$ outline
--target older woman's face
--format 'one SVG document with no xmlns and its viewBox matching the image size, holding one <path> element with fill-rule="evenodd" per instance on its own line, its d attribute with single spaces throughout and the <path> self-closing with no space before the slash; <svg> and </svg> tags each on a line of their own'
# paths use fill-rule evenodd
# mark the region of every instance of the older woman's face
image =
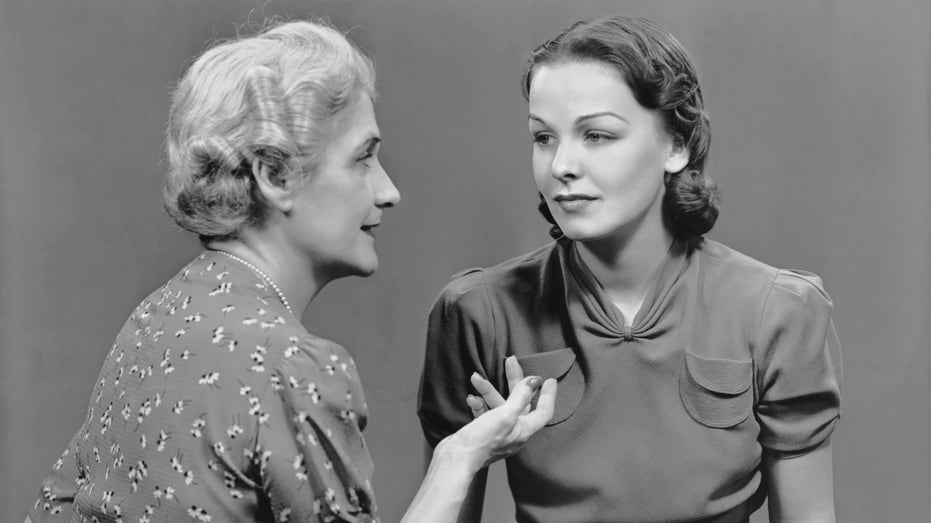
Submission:
<svg viewBox="0 0 931 523">
<path fill-rule="evenodd" d="M 374 229 L 381 223 L 383 210 L 399 202 L 400 194 L 380 164 L 377 156 L 380 138 L 372 101 L 367 92 L 359 91 L 345 108 L 337 115 L 333 135 L 325 150 L 318 168 L 297 190 L 293 219 L 297 240 L 306 251 L 314 267 L 331 279 L 351 275 L 369 275 L 379 266 L 375 248 Z"/>
</svg>

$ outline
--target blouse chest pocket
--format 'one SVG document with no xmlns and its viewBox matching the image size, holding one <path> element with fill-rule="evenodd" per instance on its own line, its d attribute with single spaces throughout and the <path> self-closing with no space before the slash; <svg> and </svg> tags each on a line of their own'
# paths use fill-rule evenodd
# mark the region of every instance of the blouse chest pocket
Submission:
<svg viewBox="0 0 931 523">
<path fill-rule="evenodd" d="M 558 381 L 558 389 L 554 413 L 552 418 L 546 425 L 554 425 L 568 419 L 575 411 L 581 402 L 584 386 L 584 377 L 577 362 L 574 351 L 570 348 L 566 348 L 545 352 L 517 358 L 525 376 L 536 375 L 544 379 L 553 378 Z"/>
<path fill-rule="evenodd" d="M 693 419 L 706 426 L 714 428 L 726 428 L 736 426 L 750 416 L 753 406 L 753 391 L 751 387 L 753 376 L 752 361 L 705 358 L 687 350 L 679 377 L 679 385 L 680 397 L 684 407 Z"/>
</svg>

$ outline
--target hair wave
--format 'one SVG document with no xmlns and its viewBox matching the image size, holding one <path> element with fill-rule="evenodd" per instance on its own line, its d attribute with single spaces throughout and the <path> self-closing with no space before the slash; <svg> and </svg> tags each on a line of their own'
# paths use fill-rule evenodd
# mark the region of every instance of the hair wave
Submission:
<svg viewBox="0 0 931 523">
<path fill-rule="evenodd" d="M 664 212 L 678 233 L 700 235 L 712 230 L 720 211 L 720 201 L 717 187 L 705 171 L 705 163 L 710 150 L 711 136 L 710 122 L 704 104 L 696 69 L 682 45 L 670 34 L 654 23 L 642 18 L 617 14 L 575 23 L 565 28 L 560 34 L 536 48 L 528 60 L 521 79 L 522 95 L 528 100 L 534 73 L 541 65 L 575 61 L 595 61 L 611 67 L 620 73 L 641 106 L 656 111 L 661 118 L 664 129 L 678 145 L 685 147 L 689 153 L 688 163 L 682 171 L 667 174 Z M 538 209 L 553 226 L 550 233 L 557 238 L 563 235 L 545 204 L 542 200 Z"/>
<path fill-rule="evenodd" d="M 283 182 L 312 175 L 318 165 L 337 115 L 347 104 L 359 89 L 376 97 L 374 62 L 326 22 L 318 20 L 273 23 L 253 35 L 220 42 L 197 57 L 173 90 L 167 130 L 168 170 L 163 181 L 163 203 L 167 212 L 179 226 L 198 235 L 203 243 L 218 239 L 235 238 L 245 226 L 262 222 L 267 208 L 252 174 L 256 160 L 269 167 L 272 181 Z"/>
</svg>

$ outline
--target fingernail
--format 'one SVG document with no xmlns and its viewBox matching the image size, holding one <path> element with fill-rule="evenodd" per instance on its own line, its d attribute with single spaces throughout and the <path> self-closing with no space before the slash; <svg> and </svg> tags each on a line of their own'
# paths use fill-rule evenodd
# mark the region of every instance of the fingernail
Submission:
<svg viewBox="0 0 931 523">
<path fill-rule="evenodd" d="M 530 376 L 527 381 L 528 386 L 532 388 L 532 389 L 536 389 L 540 387 L 542 383 L 542 378 L 538 376 Z"/>
</svg>

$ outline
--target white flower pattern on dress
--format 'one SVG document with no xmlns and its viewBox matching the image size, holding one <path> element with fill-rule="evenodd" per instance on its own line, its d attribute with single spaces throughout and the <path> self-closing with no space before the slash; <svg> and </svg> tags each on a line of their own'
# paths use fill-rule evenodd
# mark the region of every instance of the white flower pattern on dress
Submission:
<svg viewBox="0 0 931 523">
<path fill-rule="evenodd" d="M 344 348 L 308 333 L 257 275 L 236 262 L 208 250 L 138 305 L 113 343 L 91 397 L 85 421 L 52 469 L 29 516 L 34 521 L 227 521 L 234 513 L 245 521 L 378 521 L 371 485 L 372 463 L 361 434 L 368 417 L 356 367 Z"/>
</svg>

